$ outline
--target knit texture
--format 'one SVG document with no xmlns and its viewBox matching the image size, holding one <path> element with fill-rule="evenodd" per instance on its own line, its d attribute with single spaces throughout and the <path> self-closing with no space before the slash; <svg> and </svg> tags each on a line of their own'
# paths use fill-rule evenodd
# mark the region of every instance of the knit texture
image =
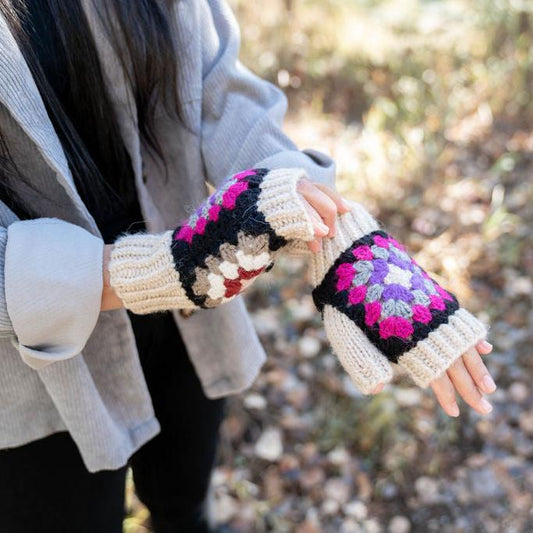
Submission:
<svg viewBox="0 0 533 533">
<path fill-rule="evenodd" d="M 144 234 L 126 235 L 117 240 L 112 251 L 109 265 L 110 283 L 127 308 L 141 314 L 170 309 L 212 308 L 229 301 L 251 284 L 256 277 L 272 266 L 276 253 L 294 239 L 311 240 L 314 234 L 312 222 L 302 199 L 297 191 L 297 183 L 306 173 L 300 169 L 250 169 L 232 176 L 187 219 L 174 230 L 155 235 Z"/>
<path fill-rule="evenodd" d="M 466 310 L 460 308 L 456 298 L 428 275 L 395 239 L 382 230 L 362 206 L 355 204 L 354 209 L 339 218 L 337 236 L 325 242 L 323 250 L 314 257 L 312 270 L 315 286 L 313 297 L 317 308 L 324 313 L 326 333 L 341 362 L 359 388 L 368 393 L 379 383 L 390 380 L 392 374 L 389 362 L 403 365 L 417 384 L 424 387 L 443 372 L 470 347 L 486 335 L 485 327 Z"/>
</svg>

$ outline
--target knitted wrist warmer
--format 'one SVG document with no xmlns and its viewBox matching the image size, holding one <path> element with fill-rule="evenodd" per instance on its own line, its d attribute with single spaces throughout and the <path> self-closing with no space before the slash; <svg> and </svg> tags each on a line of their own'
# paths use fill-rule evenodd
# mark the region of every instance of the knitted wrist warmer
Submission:
<svg viewBox="0 0 533 533">
<path fill-rule="evenodd" d="M 305 176 L 303 169 L 252 169 L 240 173 L 230 178 L 183 223 L 175 229 L 154 235 L 144 233 L 122 236 L 114 244 L 109 263 L 110 284 L 128 309 L 140 314 L 173 309 L 211 308 L 226 302 L 244 290 L 259 274 L 272 266 L 275 255 L 292 239 L 311 240 L 314 236 L 313 223 L 296 188 L 298 180 Z"/>
<path fill-rule="evenodd" d="M 327 336 L 342 364 L 356 385 L 365 393 L 371 392 L 379 383 L 388 381 L 393 377 L 390 362 L 402 365 L 420 387 L 425 387 L 442 373 L 469 348 L 486 336 L 486 329 L 474 316 L 460 306 L 453 295 L 441 287 L 406 253 L 405 248 L 385 232 L 380 230 L 378 224 L 362 206 L 354 203 L 354 209 L 338 218 L 336 237 L 323 240 L 322 251 L 312 256 L 313 296 L 317 308 L 322 312 Z"/>
</svg>

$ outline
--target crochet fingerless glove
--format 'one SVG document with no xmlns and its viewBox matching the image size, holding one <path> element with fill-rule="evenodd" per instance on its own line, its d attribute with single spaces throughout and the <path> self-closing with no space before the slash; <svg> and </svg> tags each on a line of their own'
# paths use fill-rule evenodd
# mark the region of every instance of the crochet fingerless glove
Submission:
<svg viewBox="0 0 533 533">
<path fill-rule="evenodd" d="M 327 336 L 341 363 L 355 384 L 363 393 L 370 393 L 379 383 L 390 381 L 392 374 L 391 362 L 403 366 L 419 387 L 426 387 L 468 349 L 486 336 L 486 329 L 472 314 L 460 307 L 455 296 L 438 285 L 406 252 L 404 247 L 380 228 L 370 214 L 360 204 L 354 204 L 354 209 L 338 218 L 336 237 L 323 240 L 322 251 L 312 256 L 313 296 L 315 304 L 322 313 Z"/>
<path fill-rule="evenodd" d="M 304 203 L 296 189 L 297 181 L 306 175 L 302 169 L 252 169 L 240 173 L 230 178 L 183 223 L 175 229 L 158 234 L 135 234 L 122 236 L 114 244 L 109 263 L 110 284 L 128 309 L 139 314 L 172 309 L 212 308 L 230 300 L 245 289 L 258 275 L 272 266 L 275 255 L 293 239 L 313 240 L 314 229 Z"/>
</svg>

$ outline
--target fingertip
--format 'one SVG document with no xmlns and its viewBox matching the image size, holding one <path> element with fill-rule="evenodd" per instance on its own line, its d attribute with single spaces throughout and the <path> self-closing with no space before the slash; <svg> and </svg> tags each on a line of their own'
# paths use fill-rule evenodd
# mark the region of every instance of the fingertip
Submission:
<svg viewBox="0 0 533 533">
<path fill-rule="evenodd" d="M 383 389 L 384 388 L 384 384 L 382 383 L 380 384 L 378 384 L 370 393 L 374 395 L 380 393 Z"/>
<path fill-rule="evenodd" d="M 308 246 L 311 252 L 316 253 L 322 250 L 321 241 L 319 240 L 314 240 L 309 242 L 308 241 Z"/>
<path fill-rule="evenodd" d="M 342 198 L 341 200 L 340 207 L 343 213 L 349 212 L 352 208 L 352 207 L 348 202 L 348 201 Z"/>
<path fill-rule="evenodd" d="M 482 379 L 483 389 L 484 387 L 484 392 L 490 394 L 496 391 L 497 386 L 492 378 L 489 374 L 486 374 Z"/>
<path fill-rule="evenodd" d="M 492 352 L 493 348 L 492 344 L 485 340 L 482 340 L 476 344 L 476 348 L 478 352 L 484 355 L 488 354 L 488 353 Z"/>
<path fill-rule="evenodd" d="M 456 403 L 448 407 L 448 414 L 453 417 L 457 417 L 460 415 L 460 411 L 458 406 L 457 403 Z"/>
<path fill-rule="evenodd" d="M 481 414 L 488 414 L 493 411 L 493 407 L 492 405 L 486 398 L 482 397 L 479 403 L 479 412 L 481 412 Z"/>
<path fill-rule="evenodd" d="M 331 230 L 327 225 L 323 224 L 316 224 L 315 229 L 315 234 L 320 237 L 328 236 Z"/>
</svg>

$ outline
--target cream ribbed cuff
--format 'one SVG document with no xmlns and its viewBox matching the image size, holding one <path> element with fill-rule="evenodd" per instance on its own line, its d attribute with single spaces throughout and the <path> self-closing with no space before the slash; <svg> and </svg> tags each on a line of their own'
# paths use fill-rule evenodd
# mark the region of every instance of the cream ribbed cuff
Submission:
<svg viewBox="0 0 533 533">
<path fill-rule="evenodd" d="M 170 309 L 191 309 L 197 307 L 187 297 L 180 281 L 179 275 L 174 266 L 174 260 L 171 252 L 172 230 L 159 234 L 152 234 L 140 233 L 123 236 L 116 241 L 111 252 L 109 264 L 110 283 L 117 295 L 123 302 L 126 308 L 138 314 L 143 314 Z"/>
<path fill-rule="evenodd" d="M 467 310 L 460 308 L 454 314 L 450 316 L 447 323 L 441 325 L 429 334 L 427 338 L 421 341 L 411 350 L 401 355 L 398 361 L 400 365 L 405 368 L 417 385 L 421 387 L 427 387 L 431 381 L 438 377 L 448 369 L 454 361 L 464 354 L 467 350 L 486 337 L 487 331 L 486 327 Z"/>
<path fill-rule="evenodd" d="M 337 258 L 357 240 L 374 231 L 379 230 L 379 224 L 362 205 L 352 202 L 353 210 L 341 215 L 337 219 L 336 232 L 335 237 L 322 239 L 322 252 L 312 254 L 311 263 L 311 270 L 312 282 L 314 286 L 318 286 Z"/>
<path fill-rule="evenodd" d="M 310 215 L 305 206 L 305 201 L 297 190 L 297 184 L 300 179 L 308 176 L 303 169 L 295 168 L 277 169 L 269 171 L 260 184 L 261 190 L 256 208 L 261 212 L 276 234 L 290 240 L 297 240 L 309 241 L 314 239 L 314 228 Z"/>
<path fill-rule="evenodd" d="M 327 304 L 324 308 L 324 325 L 327 337 L 335 353 L 343 367 L 359 390 L 365 394 L 372 392 L 378 384 L 389 382 L 393 376 L 393 371 L 388 359 L 371 343 L 359 327 L 343 313 Z"/>
</svg>

